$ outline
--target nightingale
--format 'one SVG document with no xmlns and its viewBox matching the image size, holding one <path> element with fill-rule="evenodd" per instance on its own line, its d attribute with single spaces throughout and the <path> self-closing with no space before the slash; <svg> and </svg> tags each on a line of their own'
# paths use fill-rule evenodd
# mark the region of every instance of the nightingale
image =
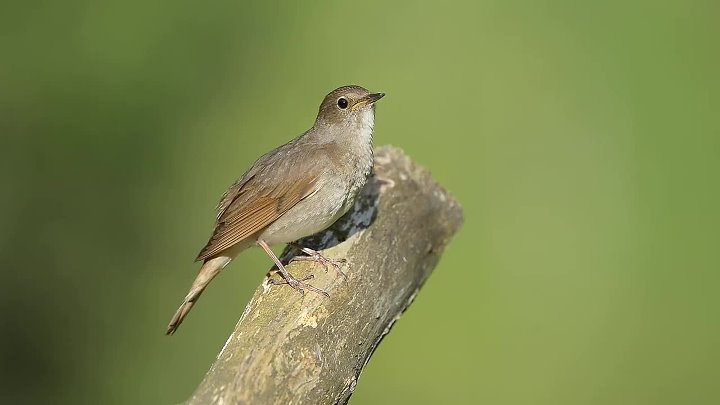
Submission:
<svg viewBox="0 0 720 405">
<path fill-rule="evenodd" d="M 285 283 L 303 293 L 307 290 L 328 294 L 291 275 L 271 249 L 270 245 L 287 244 L 326 229 L 351 208 L 358 193 L 366 183 L 373 164 L 372 140 L 374 125 L 375 104 L 385 93 L 372 93 L 360 86 L 350 85 L 333 90 L 323 99 L 313 127 L 297 137 L 260 157 L 222 196 L 218 204 L 214 232 L 195 260 L 204 262 L 189 291 L 167 327 L 167 336 L 174 333 L 212 279 L 242 251 L 255 245 L 263 249 L 277 267 Z M 332 262 L 313 250 L 301 248 L 308 256 L 299 257 L 328 264 Z"/>
</svg>

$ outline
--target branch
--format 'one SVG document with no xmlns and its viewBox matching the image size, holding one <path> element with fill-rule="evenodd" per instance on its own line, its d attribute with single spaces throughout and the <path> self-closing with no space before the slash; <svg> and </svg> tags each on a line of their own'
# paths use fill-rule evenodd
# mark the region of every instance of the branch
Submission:
<svg viewBox="0 0 720 405">
<path fill-rule="evenodd" d="M 432 179 L 427 171 L 417 166 L 399 149 L 384 146 L 376 151 L 375 173 L 351 210 L 330 229 L 300 241 L 299 245 L 319 250 L 328 258 L 345 258 L 349 262 L 341 268 L 347 274 L 347 281 L 332 270 L 327 272 L 317 263 L 295 262 L 287 269 L 297 277 L 314 274 L 311 284 L 330 293 L 330 298 L 311 292 L 302 295 L 287 286 L 271 286 L 267 279 L 256 291 L 227 342 L 187 405 L 226 404 L 346 404 L 353 392 L 360 374 L 383 337 L 411 303 L 437 263 L 443 250 L 462 223 L 462 210 L 456 201 Z M 291 249 L 286 249 L 284 259 L 291 257 Z"/>
</svg>

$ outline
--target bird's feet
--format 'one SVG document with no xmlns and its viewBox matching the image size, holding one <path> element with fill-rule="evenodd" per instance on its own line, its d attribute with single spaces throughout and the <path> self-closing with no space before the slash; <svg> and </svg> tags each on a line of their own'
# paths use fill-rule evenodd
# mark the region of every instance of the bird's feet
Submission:
<svg viewBox="0 0 720 405">
<path fill-rule="evenodd" d="M 287 273 L 280 272 L 282 279 L 280 280 L 270 278 L 269 283 L 273 285 L 281 285 L 286 284 L 290 286 L 297 291 L 302 295 L 304 295 L 306 290 L 314 292 L 322 295 L 329 298 L 329 293 L 323 290 L 304 282 L 313 278 L 314 276 L 311 274 L 306 276 L 301 279 L 298 279 L 286 272 Z"/>
<path fill-rule="evenodd" d="M 298 246 L 294 244 L 290 245 L 304 253 L 308 256 L 296 256 L 291 258 L 289 262 L 300 261 L 309 261 L 322 264 L 327 272 L 329 267 L 332 267 L 338 274 L 342 276 L 345 282 L 347 282 L 347 277 L 340 267 L 348 261 L 345 259 L 331 259 L 324 256 L 320 253 L 312 249 Z"/>
</svg>

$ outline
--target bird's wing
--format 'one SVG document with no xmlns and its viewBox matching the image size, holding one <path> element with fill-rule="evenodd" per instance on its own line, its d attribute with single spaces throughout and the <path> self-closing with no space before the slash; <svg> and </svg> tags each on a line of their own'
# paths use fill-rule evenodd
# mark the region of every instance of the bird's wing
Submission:
<svg viewBox="0 0 720 405">
<path fill-rule="evenodd" d="M 197 261 L 205 260 L 238 243 L 266 227 L 303 199 L 317 191 L 319 175 L 290 169 L 294 157 L 286 156 L 281 160 L 275 156 L 264 156 L 237 182 L 224 194 L 218 206 L 217 222 L 213 235 L 197 257 Z"/>
</svg>

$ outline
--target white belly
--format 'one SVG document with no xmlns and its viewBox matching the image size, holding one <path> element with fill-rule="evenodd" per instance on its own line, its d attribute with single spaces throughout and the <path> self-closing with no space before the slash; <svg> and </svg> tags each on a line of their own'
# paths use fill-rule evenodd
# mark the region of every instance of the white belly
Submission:
<svg viewBox="0 0 720 405">
<path fill-rule="evenodd" d="M 338 188 L 329 186 L 322 189 L 313 195 L 302 201 L 288 211 L 269 226 L 259 235 L 259 239 L 263 239 L 269 244 L 285 244 L 316 233 L 329 227 L 347 211 L 347 207 L 343 207 L 345 191 Z"/>
</svg>

